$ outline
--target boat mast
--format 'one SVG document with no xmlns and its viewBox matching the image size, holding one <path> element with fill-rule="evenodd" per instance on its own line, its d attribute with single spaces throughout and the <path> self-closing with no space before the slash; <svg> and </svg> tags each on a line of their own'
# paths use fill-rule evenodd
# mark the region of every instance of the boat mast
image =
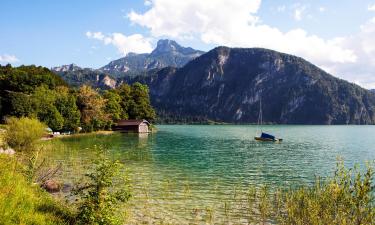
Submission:
<svg viewBox="0 0 375 225">
<path fill-rule="evenodd" d="M 260 97 L 259 110 L 258 120 L 257 127 L 257 135 L 259 132 L 259 126 L 263 125 L 262 124 L 262 119 L 263 121 L 262 114 L 262 106 L 261 99 Z M 260 131 L 262 132 L 261 128 Z"/>
</svg>

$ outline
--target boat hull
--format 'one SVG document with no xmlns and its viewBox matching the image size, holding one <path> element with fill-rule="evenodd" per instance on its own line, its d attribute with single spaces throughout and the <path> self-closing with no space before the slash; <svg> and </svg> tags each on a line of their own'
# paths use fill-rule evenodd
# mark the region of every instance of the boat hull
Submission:
<svg viewBox="0 0 375 225">
<path fill-rule="evenodd" d="M 276 139 L 267 138 L 257 137 L 253 138 L 258 141 L 269 142 L 281 142 L 282 140 L 283 139 L 274 138 Z"/>
</svg>

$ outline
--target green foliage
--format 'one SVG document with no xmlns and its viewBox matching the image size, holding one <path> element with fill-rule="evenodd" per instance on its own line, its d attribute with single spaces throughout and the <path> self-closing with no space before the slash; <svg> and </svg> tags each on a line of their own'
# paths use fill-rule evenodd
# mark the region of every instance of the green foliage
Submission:
<svg viewBox="0 0 375 225">
<path fill-rule="evenodd" d="M 18 170 L 19 165 L 17 163 L 15 158 L 0 154 L 0 224 L 9 225 L 19 224 L 28 225 L 38 224 L 39 225 L 46 225 L 73 224 L 74 220 L 74 217 L 70 209 L 61 202 L 57 202 L 51 198 L 51 196 L 43 191 L 37 186 L 32 186 L 29 184 Z"/>
<path fill-rule="evenodd" d="M 64 120 L 62 116 L 55 106 L 55 104 L 57 96 L 55 91 L 49 89 L 44 85 L 41 86 L 36 88 L 32 96 L 32 100 L 34 105 L 34 109 L 36 110 L 38 119 L 46 124 L 53 130 L 61 130 L 63 126 L 64 122 Z"/>
<path fill-rule="evenodd" d="M 119 206 L 119 203 L 127 202 L 130 196 L 127 178 L 119 179 L 120 171 L 122 164 L 117 161 L 113 161 L 107 158 L 105 151 L 99 149 L 99 154 L 98 159 L 93 162 L 95 166 L 93 171 L 85 175 L 89 180 L 85 185 L 79 186 L 74 192 L 81 197 L 81 202 L 78 208 L 78 214 L 77 218 L 80 224 L 97 224 L 102 225 L 121 224 L 121 221 L 117 215 Z"/>
<path fill-rule="evenodd" d="M 28 66 L 12 67 L 9 65 L 5 66 L 0 66 L 0 90 L 5 91 L 21 92 L 28 94 L 32 93 L 36 88 L 42 85 L 46 85 L 49 89 L 53 89 L 58 86 L 66 86 L 66 83 L 58 76 L 53 73 L 48 69 L 44 67 Z"/>
<path fill-rule="evenodd" d="M 346 169 L 341 161 L 339 162 L 334 177 L 325 181 L 317 180 L 314 186 L 310 187 L 303 187 L 284 193 L 283 202 L 281 213 L 278 215 L 280 223 L 285 224 L 363 224 L 374 224 L 375 220 L 375 210 L 374 187 L 373 183 L 374 179 L 374 171 L 372 166 L 368 165 L 365 173 L 361 173 L 357 166 L 353 169 Z"/>
<path fill-rule="evenodd" d="M 30 117 L 37 118 L 44 123 L 54 131 L 75 131 L 80 125 L 87 132 L 106 129 L 110 129 L 112 125 L 120 119 L 146 119 L 152 121 L 155 119 L 155 112 L 150 103 L 148 90 L 147 86 L 137 83 L 131 86 L 124 84 L 117 89 L 106 91 L 102 94 L 88 86 L 84 85 L 78 91 L 70 90 L 61 79 L 46 68 L 31 66 L 22 66 L 14 68 L 9 65 L 0 68 L 0 116 Z"/>
<path fill-rule="evenodd" d="M 118 94 L 119 94 L 121 99 L 120 104 L 122 108 L 122 113 L 121 118 L 124 119 L 128 119 L 129 117 L 128 113 L 131 106 L 132 99 L 131 96 L 131 87 L 127 84 L 123 84 L 116 89 L 116 90 Z"/>
<path fill-rule="evenodd" d="M 81 112 L 81 118 L 82 118 L 81 122 L 85 131 L 90 133 L 92 130 L 96 130 L 103 129 L 109 121 L 109 115 L 105 113 L 104 109 L 105 109 L 106 100 L 96 91 L 89 86 L 83 85 L 79 90 L 77 102 Z"/>
<path fill-rule="evenodd" d="M 107 90 L 109 91 L 105 91 L 103 96 L 105 100 L 106 98 L 105 112 L 111 116 L 112 121 L 117 121 L 122 118 L 123 113 L 124 114 L 123 109 L 121 106 L 121 97 L 116 91 L 112 90 Z"/>
<path fill-rule="evenodd" d="M 25 117 L 17 118 L 12 117 L 12 118 L 7 119 L 7 125 L 5 139 L 6 143 L 11 147 L 17 150 L 22 151 L 32 151 L 35 147 L 36 142 L 40 140 L 44 134 L 46 126 L 42 123 L 36 119 L 30 118 Z"/>
<path fill-rule="evenodd" d="M 80 120 L 81 116 L 80 112 L 76 103 L 77 100 L 75 94 L 71 93 L 69 89 L 68 88 L 63 86 L 60 86 L 56 88 L 57 99 L 56 97 L 55 105 L 57 109 L 61 114 L 64 119 L 63 131 L 64 130 L 73 131 L 77 129 L 80 125 Z"/>
<path fill-rule="evenodd" d="M 17 92 L 9 92 L 6 97 L 9 102 L 10 102 L 9 107 L 10 105 L 10 111 L 9 115 L 19 117 L 31 117 L 36 114 L 35 109 L 33 106 L 32 99 L 29 95 L 23 93 Z"/>
<path fill-rule="evenodd" d="M 156 116 L 155 112 L 150 103 L 149 94 L 149 90 L 147 86 L 148 85 L 143 85 L 137 82 L 131 86 L 131 95 L 132 101 L 130 101 L 129 110 L 129 118 L 134 119 L 145 119 L 153 122 Z"/>
</svg>

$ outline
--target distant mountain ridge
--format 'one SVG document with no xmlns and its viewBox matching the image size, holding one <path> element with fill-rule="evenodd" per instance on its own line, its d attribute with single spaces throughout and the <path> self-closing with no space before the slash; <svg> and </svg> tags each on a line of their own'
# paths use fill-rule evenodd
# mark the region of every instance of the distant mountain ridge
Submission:
<svg viewBox="0 0 375 225">
<path fill-rule="evenodd" d="M 164 39 L 158 41 L 155 49 L 150 53 L 140 54 L 130 53 L 126 56 L 117 60 L 112 61 L 98 70 L 114 75 L 119 74 L 137 75 L 141 72 L 145 72 L 152 69 L 160 69 L 168 66 L 177 67 L 183 67 L 187 63 L 193 59 L 203 54 L 205 52 L 188 47 L 184 47 L 180 46 L 177 42 L 170 40 Z"/>
<path fill-rule="evenodd" d="M 336 78 L 303 59 L 298 57 L 266 49 L 252 48 L 236 48 L 218 47 L 193 60 L 181 69 L 163 69 L 147 77 L 137 78 L 133 81 L 140 81 L 149 84 L 152 102 L 162 116 L 171 121 L 182 120 L 210 120 L 234 123 L 257 123 L 260 99 L 262 100 L 264 121 L 268 123 L 287 124 L 375 124 L 375 96 L 367 90 L 349 82 Z"/>
<path fill-rule="evenodd" d="M 117 84 L 117 80 L 110 75 L 99 70 L 95 70 L 90 68 L 82 68 L 74 64 L 67 64 L 69 65 L 64 65 L 57 67 L 50 68 L 54 73 L 58 75 L 66 82 L 70 85 L 78 87 L 84 84 L 89 85 L 95 88 L 108 89 L 115 88 Z"/>
<path fill-rule="evenodd" d="M 369 91 L 359 86 L 337 78 L 329 74 L 302 58 L 266 49 L 256 48 L 238 48 L 218 47 L 204 54 L 193 49 L 181 47 L 173 41 L 161 40 L 155 50 L 149 54 L 130 54 L 122 59 L 116 60 L 98 70 L 84 69 L 74 65 L 70 65 L 54 68 L 54 72 L 58 74 L 69 84 L 78 85 L 85 83 L 100 88 L 112 88 L 124 82 L 130 83 L 139 82 L 149 85 L 152 104 L 157 110 L 162 122 L 198 122 L 213 121 L 233 123 L 257 123 L 260 99 L 263 106 L 263 118 L 266 123 L 289 124 L 375 124 L 375 94 L 374 90 Z M 129 70 L 123 73 L 120 65 L 129 65 Z M 174 57 L 188 54 L 189 57 Z M 177 58 L 185 60 L 178 61 Z"/>
<path fill-rule="evenodd" d="M 205 52 L 198 50 L 196 50 L 190 47 L 183 47 L 173 40 L 163 39 L 158 41 L 155 49 L 150 53 L 141 54 L 131 53 L 124 57 L 110 62 L 110 63 L 98 69 L 82 68 L 74 64 L 64 65 L 51 68 L 52 71 L 59 75 L 69 84 L 75 86 L 79 86 L 83 84 L 88 84 L 96 88 L 113 88 L 120 83 L 116 80 L 128 80 L 129 77 L 134 77 L 142 75 L 147 75 L 149 71 L 166 67 L 181 67 L 193 59 L 203 54 Z"/>
</svg>

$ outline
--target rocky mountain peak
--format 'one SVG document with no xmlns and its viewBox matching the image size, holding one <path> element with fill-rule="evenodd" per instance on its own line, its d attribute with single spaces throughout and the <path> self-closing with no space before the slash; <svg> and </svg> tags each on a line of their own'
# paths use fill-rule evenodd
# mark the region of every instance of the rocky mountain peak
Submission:
<svg viewBox="0 0 375 225">
<path fill-rule="evenodd" d="M 153 52 L 170 52 L 177 51 L 177 50 L 182 48 L 178 43 L 172 40 L 166 39 L 162 39 L 157 42 L 157 45 Z"/>
<path fill-rule="evenodd" d="M 99 69 L 115 76 L 124 76 L 124 74 L 128 74 L 136 75 L 154 69 L 160 69 L 166 67 L 182 67 L 190 61 L 203 54 L 205 52 L 188 47 L 183 47 L 173 40 L 163 39 L 157 42 L 157 46 L 149 55 L 148 53 L 140 54 L 130 53 L 126 56 L 117 60 L 111 62 Z"/>
<path fill-rule="evenodd" d="M 51 70 L 58 72 L 65 72 L 72 71 L 70 72 L 81 70 L 82 68 L 73 63 L 71 64 L 69 64 L 56 67 L 51 68 Z"/>
<path fill-rule="evenodd" d="M 162 39 L 158 41 L 157 44 L 156 48 L 152 51 L 151 55 L 158 56 L 156 55 L 165 54 L 176 54 L 189 55 L 199 53 L 197 54 L 201 54 L 204 52 L 198 51 L 190 47 L 183 47 L 180 45 L 175 41 L 167 39 Z"/>
</svg>

